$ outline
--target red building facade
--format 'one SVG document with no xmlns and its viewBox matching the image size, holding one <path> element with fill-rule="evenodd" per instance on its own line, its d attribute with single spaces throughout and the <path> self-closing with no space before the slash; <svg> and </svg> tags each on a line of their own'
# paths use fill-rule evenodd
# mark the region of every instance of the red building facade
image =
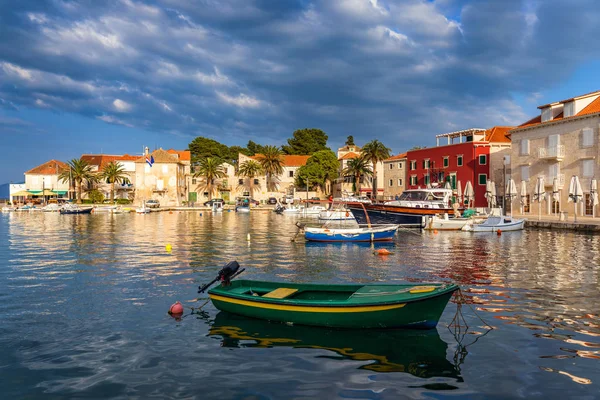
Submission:
<svg viewBox="0 0 600 400">
<path fill-rule="evenodd" d="M 428 185 L 442 187 L 449 181 L 454 190 L 460 180 L 463 193 L 468 180 L 473 186 L 475 197 L 472 207 L 487 207 L 487 201 L 485 197 L 487 179 L 491 179 L 492 167 L 497 169 L 499 165 L 493 166 L 492 146 L 497 152 L 497 144 L 507 145 L 511 141 L 505 136 L 510 128 L 506 127 L 496 127 L 488 130 L 478 129 L 471 129 L 437 136 L 438 146 L 429 148 L 408 151 L 406 155 L 406 189 L 426 188 Z M 440 139 L 449 141 L 447 145 L 439 145 Z M 458 138 L 458 143 L 452 142 Z M 496 184 L 502 185 L 502 180 Z"/>
</svg>

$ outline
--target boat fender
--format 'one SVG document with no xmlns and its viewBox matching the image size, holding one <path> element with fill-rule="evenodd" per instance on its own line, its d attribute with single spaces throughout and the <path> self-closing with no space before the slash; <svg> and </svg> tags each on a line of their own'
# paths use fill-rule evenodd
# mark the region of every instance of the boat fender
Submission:
<svg viewBox="0 0 600 400">
<path fill-rule="evenodd" d="M 346 217 L 349 217 L 350 215 L 349 211 L 347 210 L 345 214 Z"/>
<path fill-rule="evenodd" d="M 500 236 L 501 236 L 502 232 L 502 230 L 500 229 L 497 230 L 497 235 Z"/>
<path fill-rule="evenodd" d="M 171 316 L 176 317 L 178 317 L 182 315 L 184 310 L 182 304 L 178 301 L 175 302 L 170 308 L 168 312 Z"/>
<path fill-rule="evenodd" d="M 386 249 L 379 249 L 374 252 L 374 253 L 378 255 L 389 255 L 393 254 L 393 253 Z"/>
</svg>

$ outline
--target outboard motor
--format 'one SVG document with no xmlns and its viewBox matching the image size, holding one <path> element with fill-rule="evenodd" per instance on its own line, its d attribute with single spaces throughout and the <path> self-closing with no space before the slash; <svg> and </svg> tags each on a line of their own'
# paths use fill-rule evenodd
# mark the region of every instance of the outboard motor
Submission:
<svg viewBox="0 0 600 400">
<path fill-rule="evenodd" d="M 279 203 L 278 202 L 274 209 L 274 213 L 275 212 L 279 214 L 283 213 L 284 207 Z"/>
<path fill-rule="evenodd" d="M 246 269 L 238 269 L 241 267 L 237 261 L 232 261 L 225 265 L 219 272 L 216 278 L 211 282 L 200 287 L 198 293 L 202 293 L 209 287 L 216 282 L 220 281 L 223 286 L 229 286 L 231 283 L 231 279 L 236 276 L 243 272 Z"/>
</svg>

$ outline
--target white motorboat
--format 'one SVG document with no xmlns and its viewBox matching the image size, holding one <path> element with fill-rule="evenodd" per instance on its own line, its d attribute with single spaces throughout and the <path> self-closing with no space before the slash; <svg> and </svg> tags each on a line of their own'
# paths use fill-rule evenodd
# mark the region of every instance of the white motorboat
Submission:
<svg viewBox="0 0 600 400">
<path fill-rule="evenodd" d="M 150 208 L 146 207 L 146 203 L 144 202 L 143 202 L 141 207 L 139 207 L 136 209 L 136 213 L 141 214 L 145 214 L 150 213 Z"/>
<path fill-rule="evenodd" d="M 458 218 L 456 217 L 450 218 L 448 214 L 446 213 L 440 215 L 424 216 L 426 220 L 425 225 L 423 229 L 428 230 L 461 230 L 469 223 L 473 223 L 472 218 Z"/>
<path fill-rule="evenodd" d="M 477 224 L 472 223 L 468 223 L 461 229 L 465 231 L 480 232 L 514 231 L 523 230 L 526 219 L 521 219 L 513 218 L 509 216 L 490 216 L 484 222 Z"/>
<path fill-rule="evenodd" d="M 59 212 L 61 208 L 62 207 L 55 203 L 51 204 L 49 204 L 43 207 L 42 206 L 42 211 L 47 212 Z"/>
<path fill-rule="evenodd" d="M 305 216 L 313 216 L 317 217 L 321 214 L 320 213 L 326 210 L 326 208 L 322 206 L 314 205 L 313 206 L 302 208 L 300 208 L 300 215 Z"/>
<path fill-rule="evenodd" d="M 322 220 L 336 221 L 341 220 L 355 220 L 354 216 L 350 210 L 342 209 L 338 209 L 336 210 L 327 210 L 319 212 L 319 219 Z"/>
</svg>

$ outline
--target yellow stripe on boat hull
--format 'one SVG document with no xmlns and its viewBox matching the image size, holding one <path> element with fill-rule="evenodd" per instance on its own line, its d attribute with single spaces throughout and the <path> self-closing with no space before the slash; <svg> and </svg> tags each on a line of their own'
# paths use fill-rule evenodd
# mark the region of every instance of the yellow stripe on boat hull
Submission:
<svg viewBox="0 0 600 400">
<path fill-rule="evenodd" d="M 371 312 L 383 311 L 387 310 L 396 309 L 404 307 L 407 303 L 387 305 L 344 307 L 329 307 L 325 306 L 321 307 L 304 306 L 290 305 L 274 304 L 250 301 L 221 296 L 213 294 L 209 294 L 209 296 L 212 300 L 221 301 L 234 304 L 258 308 L 277 310 L 299 312 L 322 313 L 348 313 Z"/>
</svg>

